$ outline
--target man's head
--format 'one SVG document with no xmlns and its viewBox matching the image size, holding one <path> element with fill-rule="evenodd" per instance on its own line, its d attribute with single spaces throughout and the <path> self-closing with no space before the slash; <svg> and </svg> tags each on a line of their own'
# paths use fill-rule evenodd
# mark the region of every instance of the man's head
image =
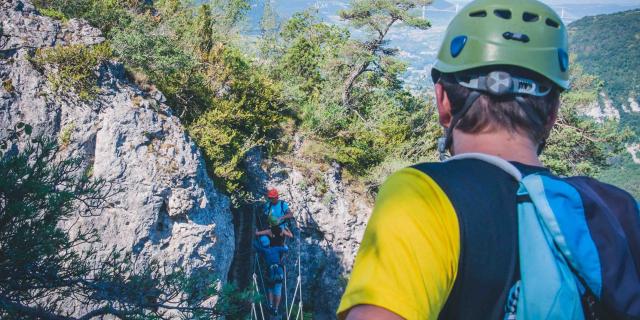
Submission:
<svg viewBox="0 0 640 320">
<path fill-rule="evenodd" d="M 459 12 L 449 26 L 432 72 L 433 79 L 436 84 L 436 93 L 441 123 L 448 128 L 446 139 L 442 145 L 445 149 L 451 146 L 454 127 L 462 132 L 472 134 L 504 129 L 529 137 L 534 144 L 543 146 L 556 118 L 560 92 L 569 87 L 567 33 L 562 21 L 553 10 L 536 0 L 475 0 Z"/>
<path fill-rule="evenodd" d="M 279 198 L 279 194 L 276 188 L 269 188 L 267 192 L 267 197 L 269 200 L 270 201 L 275 204 L 278 200 Z"/>
</svg>

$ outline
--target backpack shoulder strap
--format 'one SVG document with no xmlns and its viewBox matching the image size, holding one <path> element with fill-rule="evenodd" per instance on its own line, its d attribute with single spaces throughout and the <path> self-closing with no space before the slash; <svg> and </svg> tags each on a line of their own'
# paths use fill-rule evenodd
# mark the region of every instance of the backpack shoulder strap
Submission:
<svg viewBox="0 0 640 320">
<path fill-rule="evenodd" d="M 521 181 L 518 196 L 528 196 L 529 200 L 518 203 L 518 223 L 521 288 L 517 304 L 518 318 L 531 319 L 584 319 L 581 296 L 584 289 L 579 287 L 576 273 L 577 269 L 575 253 L 571 250 L 578 239 L 584 242 L 579 249 L 586 259 L 580 259 L 592 270 L 600 269 L 597 252 L 590 242 L 585 239 L 588 235 L 588 229 L 580 217 L 583 212 L 580 201 L 574 190 L 560 179 L 533 174 L 526 177 Z M 567 221 L 571 225 L 564 225 Z"/>
<path fill-rule="evenodd" d="M 517 267 L 517 247 L 516 192 L 519 184 L 508 173 L 496 166 L 483 161 L 473 161 L 453 161 L 438 163 L 422 163 L 413 167 L 431 178 L 440 187 L 452 204 L 458 219 L 460 234 L 460 250 L 458 262 L 458 272 L 451 292 L 444 307 L 440 312 L 439 319 L 455 320 L 472 319 L 486 319 L 495 320 L 502 319 L 504 304 L 496 301 L 506 301 L 509 290 L 516 280 Z"/>
<path fill-rule="evenodd" d="M 507 161 L 499 157 L 481 153 L 465 153 L 458 155 L 454 156 L 446 160 L 447 161 L 466 159 L 475 159 L 483 161 L 493 165 L 501 169 L 513 177 L 518 182 L 522 180 L 522 173 L 513 165 Z"/>
</svg>

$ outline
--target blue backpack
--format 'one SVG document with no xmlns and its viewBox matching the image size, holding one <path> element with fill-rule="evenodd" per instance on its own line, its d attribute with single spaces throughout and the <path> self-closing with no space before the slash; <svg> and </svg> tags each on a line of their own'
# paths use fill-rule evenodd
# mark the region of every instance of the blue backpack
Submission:
<svg viewBox="0 0 640 320">
<path fill-rule="evenodd" d="M 586 177 L 560 178 L 549 174 L 535 173 L 523 177 L 517 168 L 503 159 L 485 154 L 470 153 L 457 156 L 450 159 L 478 159 L 496 166 L 513 176 L 519 183 L 517 200 L 520 279 L 512 288 L 505 306 L 505 319 L 634 319 L 640 319 L 640 217 L 638 203 L 628 194 L 618 189 Z"/>
</svg>

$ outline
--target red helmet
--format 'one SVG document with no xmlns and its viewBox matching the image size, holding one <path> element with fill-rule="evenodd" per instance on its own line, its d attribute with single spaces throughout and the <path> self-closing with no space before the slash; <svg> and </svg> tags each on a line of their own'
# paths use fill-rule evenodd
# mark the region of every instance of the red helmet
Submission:
<svg viewBox="0 0 640 320">
<path fill-rule="evenodd" d="M 277 189 L 273 188 L 268 190 L 267 195 L 268 198 L 278 198 L 279 196 Z"/>
</svg>

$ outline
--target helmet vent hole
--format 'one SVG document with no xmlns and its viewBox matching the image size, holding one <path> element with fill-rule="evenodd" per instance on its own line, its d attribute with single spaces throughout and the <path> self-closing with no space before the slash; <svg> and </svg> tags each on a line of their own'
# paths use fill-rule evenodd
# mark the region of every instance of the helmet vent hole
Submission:
<svg viewBox="0 0 640 320">
<path fill-rule="evenodd" d="M 546 25 L 547 25 L 554 28 L 559 28 L 560 24 L 556 21 L 553 20 L 549 18 L 548 17 L 545 21 Z"/>
<path fill-rule="evenodd" d="M 477 11 L 469 13 L 469 16 L 472 17 L 485 17 L 487 16 L 487 12 L 484 10 L 479 10 L 481 11 Z"/>
<path fill-rule="evenodd" d="M 511 19 L 511 11 L 506 9 L 496 9 L 495 11 L 494 9 L 494 14 L 498 17 L 502 18 L 503 19 Z"/>
<path fill-rule="evenodd" d="M 523 21 L 528 22 L 534 22 L 539 20 L 539 15 L 529 12 L 524 12 L 522 17 Z"/>
</svg>

